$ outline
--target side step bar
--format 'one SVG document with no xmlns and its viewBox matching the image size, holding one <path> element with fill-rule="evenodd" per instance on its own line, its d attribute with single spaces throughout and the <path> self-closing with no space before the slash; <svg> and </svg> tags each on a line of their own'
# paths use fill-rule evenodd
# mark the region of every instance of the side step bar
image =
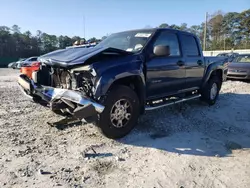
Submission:
<svg viewBox="0 0 250 188">
<path fill-rule="evenodd" d="M 165 103 L 163 99 L 163 101 L 162 103 L 164 104 L 162 104 L 146 105 L 145 110 L 150 111 L 148 110 L 153 110 L 164 107 L 172 105 L 183 102 L 198 98 L 202 95 L 199 94 L 189 97 L 178 99 L 177 99 L 173 101 L 174 100 L 168 100 L 172 102 L 168 102 L 167 99 Z"/>
</svg>

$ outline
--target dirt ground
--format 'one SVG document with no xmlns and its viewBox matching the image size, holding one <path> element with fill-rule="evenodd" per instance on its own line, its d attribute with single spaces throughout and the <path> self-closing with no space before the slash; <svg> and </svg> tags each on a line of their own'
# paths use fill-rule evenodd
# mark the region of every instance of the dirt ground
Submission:
<svg viewBox="0 0 250 188">
<path fill-rule="evenodd" d="M 108 139 L 101 135 L 96 127 L 92 124 L 76 124 L 72 126 L 60 126 L 52 127 L 46 122 L 54 122 L 62 119 L 44 107 L 33 103 L 23 96 L 16 82 L 18 71 L 10 69 L 0 69 L 0 187 L 9 187 L 13 188 L 26 187 L 40 187 L 44 188 L 55 187 L 129 187 L 134 188 L 143 187 L 168 188 L 211 187 L 250 188 L 250 83 L 235 81 L 228 81 L 224 83 L 220 96 L 216 105 L 210 107 L 196 100 L 150 112 L 141 117 L 138 126 L 126 137 L 117 141 Z"/>
</svg>

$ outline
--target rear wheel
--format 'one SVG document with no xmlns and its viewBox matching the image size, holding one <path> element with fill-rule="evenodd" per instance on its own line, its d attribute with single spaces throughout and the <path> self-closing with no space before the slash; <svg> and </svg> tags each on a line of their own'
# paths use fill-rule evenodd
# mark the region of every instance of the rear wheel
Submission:
<svg viewBox="0 0 250 188">
<path fill-rule="evenodd" d="M 109 93 L 104 103 L 105 103 L 105 108 L 100 117 L 98 121 L 98 125 L 101 130 L 103 134 L 109 138 L 119 138 L 123 137 L 129 133 L 135 126 L 137 122 L 139 116 L 140 110 L 140 105 L 139 100 L 136 93 L 130 88 L 126 86 L 118 85 L 113 88 Z"/>
<path fill-rule="evenodd" d="M 201 100 L 202 100 L 206 102 L 210 105 L 214 105 L 215 104 L 219 94 L 219 92 L 221 88 L 222 83 L 221 79 L 217 76 L 212 76 L 214 77 L 211 77 L 204 87 L 201 92 Z"/>
</svg>

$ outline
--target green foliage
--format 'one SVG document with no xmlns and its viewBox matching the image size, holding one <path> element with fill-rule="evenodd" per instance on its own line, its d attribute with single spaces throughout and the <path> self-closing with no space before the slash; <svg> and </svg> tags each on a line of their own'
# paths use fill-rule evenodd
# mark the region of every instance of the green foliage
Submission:
<svg viewBox="0 0 250 188">
<path fill-rule="evenodd" d="M 212 15 L 210 15 L 207 24 L 207 37 L 206 35 L 207 50 L 223 50 L 221 49 L 229 50 L 233 48 L 236 49 L 250 49 L 250 9 L 247 10 L 240 13 L 235 12 L 231 12 L 224 14 L 220 11 L 218 11 Z M 187 31 L 194 33 L 200 40 L 202 46 L 204 35 L 204 22 L 199 25 L 193 25 L 188 27 L 186 23 L 182 23 L 180 26 L 175 24 L 171 25 L 167 24 L 168 23 L 163 23 L 158 27 L 163 28 L 169 27 L 175 29 Z"/>
<path fill-rule="evenodd" d="M 169 26 L 170 28 L 175 29 L 181 30 L 180 29 L 182 28 L 180 26 L 173 24 Z"/>
<path fill-rule="evenodd" d="M 68 47 L 66 46 L 71 46 L 74 41 L 73 42 L 71 38 L 67 36 L 62 36 L 62 35 L 58 37 L 59 48 L 61 48 L 62 49 Z"/>
<path fill-rule="evenodd" d="M 239 14 L 239 21 L 240 19 L 239 25 L 239 29 L 243 35 L 244 37 L 249 38 L 250 38 L 250 9 L 249 9 L 245 11 L 243 11 L 243 12 Z"/>
<path fill-rule="evenodd" d="M 168 28 L 170 26 L 166 23 L 162 23 L 159 27 L 160 28 Z"/>
<path fill-rule="evenodd" d="M 29 30 L 22 33 L 20 27 L 14 24 L 11 28 L 4 26 L 0 26 L 0 58 L 6 59 L 6 57 L 12 59 L 23 57 L 23 58 L 33 56 L 38 56 L 55 50 L 61 48 L 65 48 L 69 46 L 72 46 L 75 41 L 79 41 L 80 44 L 84 44 L 86 41 L 85 39 L 78 36 L 71 37 L 65 36 L 59 36 L 59 37 L 45 33 L 39 30 L 37 31 L 35 37 Z M 90 39 L 93 42 L 100 41 L 94 37 Z"/>
</svg>

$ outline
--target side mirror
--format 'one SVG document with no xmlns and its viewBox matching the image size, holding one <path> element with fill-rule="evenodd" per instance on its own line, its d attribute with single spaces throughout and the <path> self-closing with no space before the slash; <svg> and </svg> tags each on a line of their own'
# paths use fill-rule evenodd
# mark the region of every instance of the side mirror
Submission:
<svg viewBox="0 0 250 188">
<path fill-rule="evenodd" d="M 169 56 L 170 54 L 170 47 L 168 46 L 158 45 L 154 47 L 153 52 L 155 56 Z"/>
</svg>

